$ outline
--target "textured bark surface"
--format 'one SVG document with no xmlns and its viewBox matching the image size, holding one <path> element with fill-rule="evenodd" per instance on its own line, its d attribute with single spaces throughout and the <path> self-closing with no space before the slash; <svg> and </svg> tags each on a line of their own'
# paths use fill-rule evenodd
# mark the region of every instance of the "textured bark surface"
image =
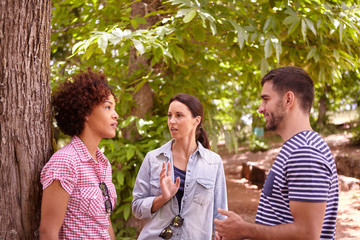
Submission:
<svg viewBox="0 0 360 240">
<path fill-rule="evenodd" d="M 0 144 L 0 207 L 0 239 L 38 239 L 38 231 L 40 216 L 41 195 L 40 172 L 43 166 L 52 153 L 51 134 L 50 80 L 50 32 L 51 0 L 30 0 L 26 1 L 0 0 Z"/>
</svg>

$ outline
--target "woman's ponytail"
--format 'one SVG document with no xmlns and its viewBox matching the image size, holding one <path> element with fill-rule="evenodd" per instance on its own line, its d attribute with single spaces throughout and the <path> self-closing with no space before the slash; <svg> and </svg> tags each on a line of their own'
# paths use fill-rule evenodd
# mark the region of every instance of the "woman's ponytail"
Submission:
<svg viewBox="0 0 360 240">
<path fill-rule="evenodd" d="M 203 127 L 201 126 L 199 127 L 198 127 L 196 135 L 196 140 L 200 142 L 204 148 L 209 149 L 210 149 L 210 146 L 207 134 Z"/>
</svg>

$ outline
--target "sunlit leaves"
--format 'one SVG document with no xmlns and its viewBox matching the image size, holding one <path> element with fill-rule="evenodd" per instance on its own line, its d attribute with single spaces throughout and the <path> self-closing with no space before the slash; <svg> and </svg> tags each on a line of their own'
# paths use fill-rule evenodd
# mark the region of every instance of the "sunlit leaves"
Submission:
<svg viewBox="0 0 360 240">
<path fill-rule="evenodd" d="M 139 52 L 140 54 L 144 54 L 145 52 L 145 48 L 141 41 L 134 39 L 132 39 L 132 43 L 133 42 L 135 47 Z"/>
<path fill-rule="evenodd" d="M 131 199 L 123 200 L 131 197 L 130 188 L 140 163 L 147 151 L 159 146 L 161 140 L 170 138 L 166 129 L 166 113 L 166 105 L 171 96 L 179 92 L 187 92 L 200 98 L 205 108 L 205 125 L 214 144 L 220 138 L 228 140 L 227 146 L 235 148 L 242 137 L 246 137 L 245 127 L 241 117 L 249 114 L 256 117 L 256 110 L 259 104 L 260 80 L 270 69 L 288 65 L 295 65 L 305 68 L 313 78 L 320 93 L 327 85 L 334 86 L 334 92 L 348 96 L 345 92 L 352 91 L 353 98 L 357 98 L 356 87 L 341 91 L 341 81 L 345 73 L 353 71 L 359 67 L 360 45 L 359 37 L 360 7 L 356 1 L 311 1 L 275 1 L 269 0 L 245 1 L 182 0 L 162 1 L 163 5 L 142 17 L 138 16 L 134 17 L 130 16 L 132 1 L 107 0 L 105 5 L 101 0 L 71 0 L 63 1 L 53 0 L 56 6 L 52 13 L 57 15 L 53 21 L 52 54 L 60 59 L 54 68 L 59 72 L 71 73 L 79 66 L 90 66 L 102 70 L 112 78 L 111 84 L 115 85 L 118 98 L 117 110 L 120 114 L 119 129 L 135 125 L 142 139 L 136 143 L 125 142 L 120 135 L 116 141 L 106 141 L 106 150 L 118 170 L 114 176 L 118 184 L 117 188 L 122 198 L 121 203 L 125 204 L 117 214 L 127 216 Z M 146 118 L 142 119 L 130 116 L 130 110 L 134 105 L 132 94 L 146 83 L 150 85 L 154 94 L 155 106 Z M 131 51 L 136 51 L 137 57 L 141 55 L 149 66 L 142 66 L 136 71 L 129 74 L 129 56 Z M 139 29 L 142 24 L 148 23 L 149 17 L 159 17 L 158 22 L 144 29 Z M 339 96 L 333 93 L 336 108 L 340 103 Z M 315 108 L 319 101 L 315 100 Z M 222 103 L 230 104 L 223 107 Z"/>
<path fill-rule="evenodd" d="M 187 23 L 191 21 L 196 15 L 196 10 L 194 9 L 192 9 L 186 13 L 183 19 L 184 23 Z"/>
</svg>

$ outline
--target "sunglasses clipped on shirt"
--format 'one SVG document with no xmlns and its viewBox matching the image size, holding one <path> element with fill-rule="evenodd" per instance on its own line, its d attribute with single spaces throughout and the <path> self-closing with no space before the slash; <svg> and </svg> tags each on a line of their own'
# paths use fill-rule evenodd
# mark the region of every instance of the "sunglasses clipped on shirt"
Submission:
<svg viewBox="0 0 360 240">
<path fill-rule="evenodd" d="M 104 197 L 106 198 L 105 203 L 105 208 L 106 212 L 111 214 L 113 210 L 112 208 L 112 204 L 110 198 L 108 189 L 106 184 L 104 183 L 106 182 L 101 182 L 99 185 L 99 186 Z"/>
<path fill-rule="evenodd" d="M 159 236 L 160 237 L 164 239 L 169 239 L 171 238 L 173 234 L 173 229 L 172 231 L 171 227 L 175 227 L 177 228 L 182 226 L 184 221 L 184 220 L 180 215 L 176 215 L 178 216 L 175 216 L 171 223 L 167 227 L 163 229 Z"/>
</svg>

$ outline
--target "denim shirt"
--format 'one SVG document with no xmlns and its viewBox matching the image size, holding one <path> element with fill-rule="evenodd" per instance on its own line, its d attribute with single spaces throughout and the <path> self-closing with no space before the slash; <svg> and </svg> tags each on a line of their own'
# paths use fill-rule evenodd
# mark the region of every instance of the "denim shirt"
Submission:
<svg viewBox="0 0 360 240">
<path fill-rule="evenodd" d="M 175 196 L 171 199 L 156 212 L 151 213 L 151 208 L 155 197 L 161 195 L 159 176 L 163 162 L 171 161 L 171 177 L 174 182 L 174 173 L 171 147 L 173 139 L 163 146 L 148 153 L 145 158 L 138 173 L 133 192 L 132 211 L 136 218 L 148 220 L 141 232 L 138 239 L 146 239 L 150 240 L 163 239 L 158 237 L 162 230 L 168 226 L 176 215 L 180 214 L 184 221 L 182 226 L 178 228 L 172 227 L 173 233 L 171 239 L 198 240 L 207 240 L 212 239 L 214 228 L 213 220 L 216 218 L 223 219 L 226 217 L 217 212 L 217 208 L 227 209 L 227 196 L 225 176 L 221 157 L 217 154 L 205 148 L 198 141 L 198 148 L 190 157 L 187 165 L 183 199 L 182 200 L 180 212 L 179 211 L 178 202 Z"/>
</svg>

